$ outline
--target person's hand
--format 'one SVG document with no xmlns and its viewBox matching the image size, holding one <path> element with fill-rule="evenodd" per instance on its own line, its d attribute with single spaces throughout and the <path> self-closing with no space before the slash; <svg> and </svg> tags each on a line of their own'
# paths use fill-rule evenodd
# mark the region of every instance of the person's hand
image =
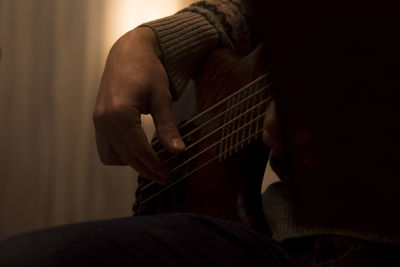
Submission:
<svg viewBox="0 0 400 267">
<path fill-rule="evenodd" d="M 162 145 L 172 153 L 179 153 L 183 151 L 185 146 L 178 132 L 172 115 L 168 76 L 160 60 L 161 54 L 157 39 L 153 31 L 149 28 L 142 27 L 129 32 L 122 37 L 115 43 L 108 56 L 97 97 L 93 118 L 95 127 L 97 148 L 101 161 L 107 165 L 129 165 L 148 178 L 160 183 L 166 183 L 169 171 L 165 164 L 160 160 L 149 144 L 141 125 L 140 114 L 151 114 L 153 118 L 158 137 Z"/>
<path fill-rule="evenodd" d="M 271 156 L 279 159 L 284 161 L 284 154 L 282 140 L 282 135 L 280 119 L 276 107 L 276 103 L 274 99 L 268 107 L 266 113 L 264 120 L 263 133 L 263 143 L 271 149 Z"/>
</svg>

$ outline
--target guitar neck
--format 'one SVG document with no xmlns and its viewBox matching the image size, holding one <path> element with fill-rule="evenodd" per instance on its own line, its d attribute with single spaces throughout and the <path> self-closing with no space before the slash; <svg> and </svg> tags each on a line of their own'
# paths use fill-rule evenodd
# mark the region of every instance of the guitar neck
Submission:
<svg viewBox="0 0 400 267">
<path fill-rule="evenodd" d="M 162 186 L 141 177 L 136 195 L 137 199 L 134 208 L 135 214 L 151 214 L 175 211 L 186 212 L 192 212 L 237 220 L 250 225 L 259 218 L 263 218 L 261 213 L 254 215 L 248 215 L 253 212 L 261 210 L 260 189 L 263 175 L 268 154 L 268 150 L 257 142 L 262 135 L 264 115 L 267 107 L 273 96 L 268 74 L 258 69 L 257 53 L 238 61 L 229 57 L 228 61 L 221 60 L 221 56 L 226 59 L 226 50 L 207 60 L 203 69 L 196 81 L 196 90 L 198 114 L 180 125 L 179 130 L 186 145 L 185 151 L 178 155 L 171 154 L 162 147 L 158 140 L 151 143 L 159 158 L 165 161 L 171 171 L 169 179 L 171 183 L 166 186 Z M 247 175 L 254 177 L 249 185 L 243 177 Z M 254 144 L 258 144 L 256 150 L 249 150 Z M 216 57 L 218 64 L 214 64 Z M 222 190 L 227 193 L 221 195 Z"/>
<path fill-rule="evenodd" d="M 180 133 L 187 147 L 183 153 L 179 155 L 173 155 L 163 148 L 157 139 L 151 143 L 158 156 L 165 161 L 172 171 L 170 179 L 174 180 L 183 175 L 181 169 L 191 173 L 206 165 L 210 161 L 217 160 L 221 162 L 260 138 L 262 131 L 264 114 L 267 106 L 273 97 L 272 92 L 268 78 L 268 74 L 264 74 L 252 82 L 238 90 L 238 91 L 215 104 L 179 126 Z"/>
</svg>

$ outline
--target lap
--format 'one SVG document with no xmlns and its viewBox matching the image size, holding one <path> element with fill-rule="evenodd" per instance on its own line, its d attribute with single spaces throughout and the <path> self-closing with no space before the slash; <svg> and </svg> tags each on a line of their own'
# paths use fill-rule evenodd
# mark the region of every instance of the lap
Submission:
<svg viewBox="0 0 400 267">
<path fill-rule="evenodd" d="M 75 265 L 94 266 L 182 266 L 190 265 L 200 266 L 292 266 L 293 262 L 274 240 L 259 234 L 240 224 L 230 221 L 210 217 L 191 214 L 167 214 L 169 215 L 142 216 L 82 223 L 50 228 L 20 235 L 6 240 L 0 243 L 0 266 L 12 266 L 11 260 L 15 266 L 71 266 Z"/>
</svg>

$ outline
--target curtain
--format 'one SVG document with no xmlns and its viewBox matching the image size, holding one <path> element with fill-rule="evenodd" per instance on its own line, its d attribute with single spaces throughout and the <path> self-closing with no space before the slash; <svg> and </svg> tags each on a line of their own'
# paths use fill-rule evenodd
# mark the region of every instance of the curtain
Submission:
<svg viewBox="0 0 400 267">
<path fill-rule="evenodd" d="M 102 166 L 97 155 L 91 116 L 98 87 L 107 52 L 116 37 L 140 21 L 125 23 L 125 28 L 111 28 L 112 22 L 120 21 L 121 17 L 113 7 L 129 4 L 132 9 L 124 18 L 147 20 L 156 16 L 167 15 L 179 8 L 194 1 L 169 1 L 172 9 L 153 12 L 162 2 L 165 7 L 167 1 L 91 0 L 0 0 L 0 202 L 0 239 L 15 233 L 61 224 L 130 215 L 136 184 L 136 173 L 128 167 L 110 167 Z M 142 17 L 145 9 L 150 17 Z"/>
</svg>

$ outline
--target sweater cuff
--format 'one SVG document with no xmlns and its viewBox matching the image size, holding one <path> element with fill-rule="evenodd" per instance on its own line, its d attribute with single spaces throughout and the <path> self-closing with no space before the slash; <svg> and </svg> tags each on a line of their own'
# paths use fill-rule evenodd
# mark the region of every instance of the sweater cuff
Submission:
<svg viewBox="0 0 400 267">
<path fill-rule="evenodd" d="M 203 15 L 188 11 L 178 13 L 172 16 L 142 24 L 140 27 L 149 27 L 154 31 L 158 38 L 162 54 L 162 61 L 167 71 L 170 80 L 172 97 L 175 101 L 181 95 L 188 82 L 193 76 L 199 63 L 208 53 L 221 44 L 221 39 L 217 30 Z"/>
</svg>

